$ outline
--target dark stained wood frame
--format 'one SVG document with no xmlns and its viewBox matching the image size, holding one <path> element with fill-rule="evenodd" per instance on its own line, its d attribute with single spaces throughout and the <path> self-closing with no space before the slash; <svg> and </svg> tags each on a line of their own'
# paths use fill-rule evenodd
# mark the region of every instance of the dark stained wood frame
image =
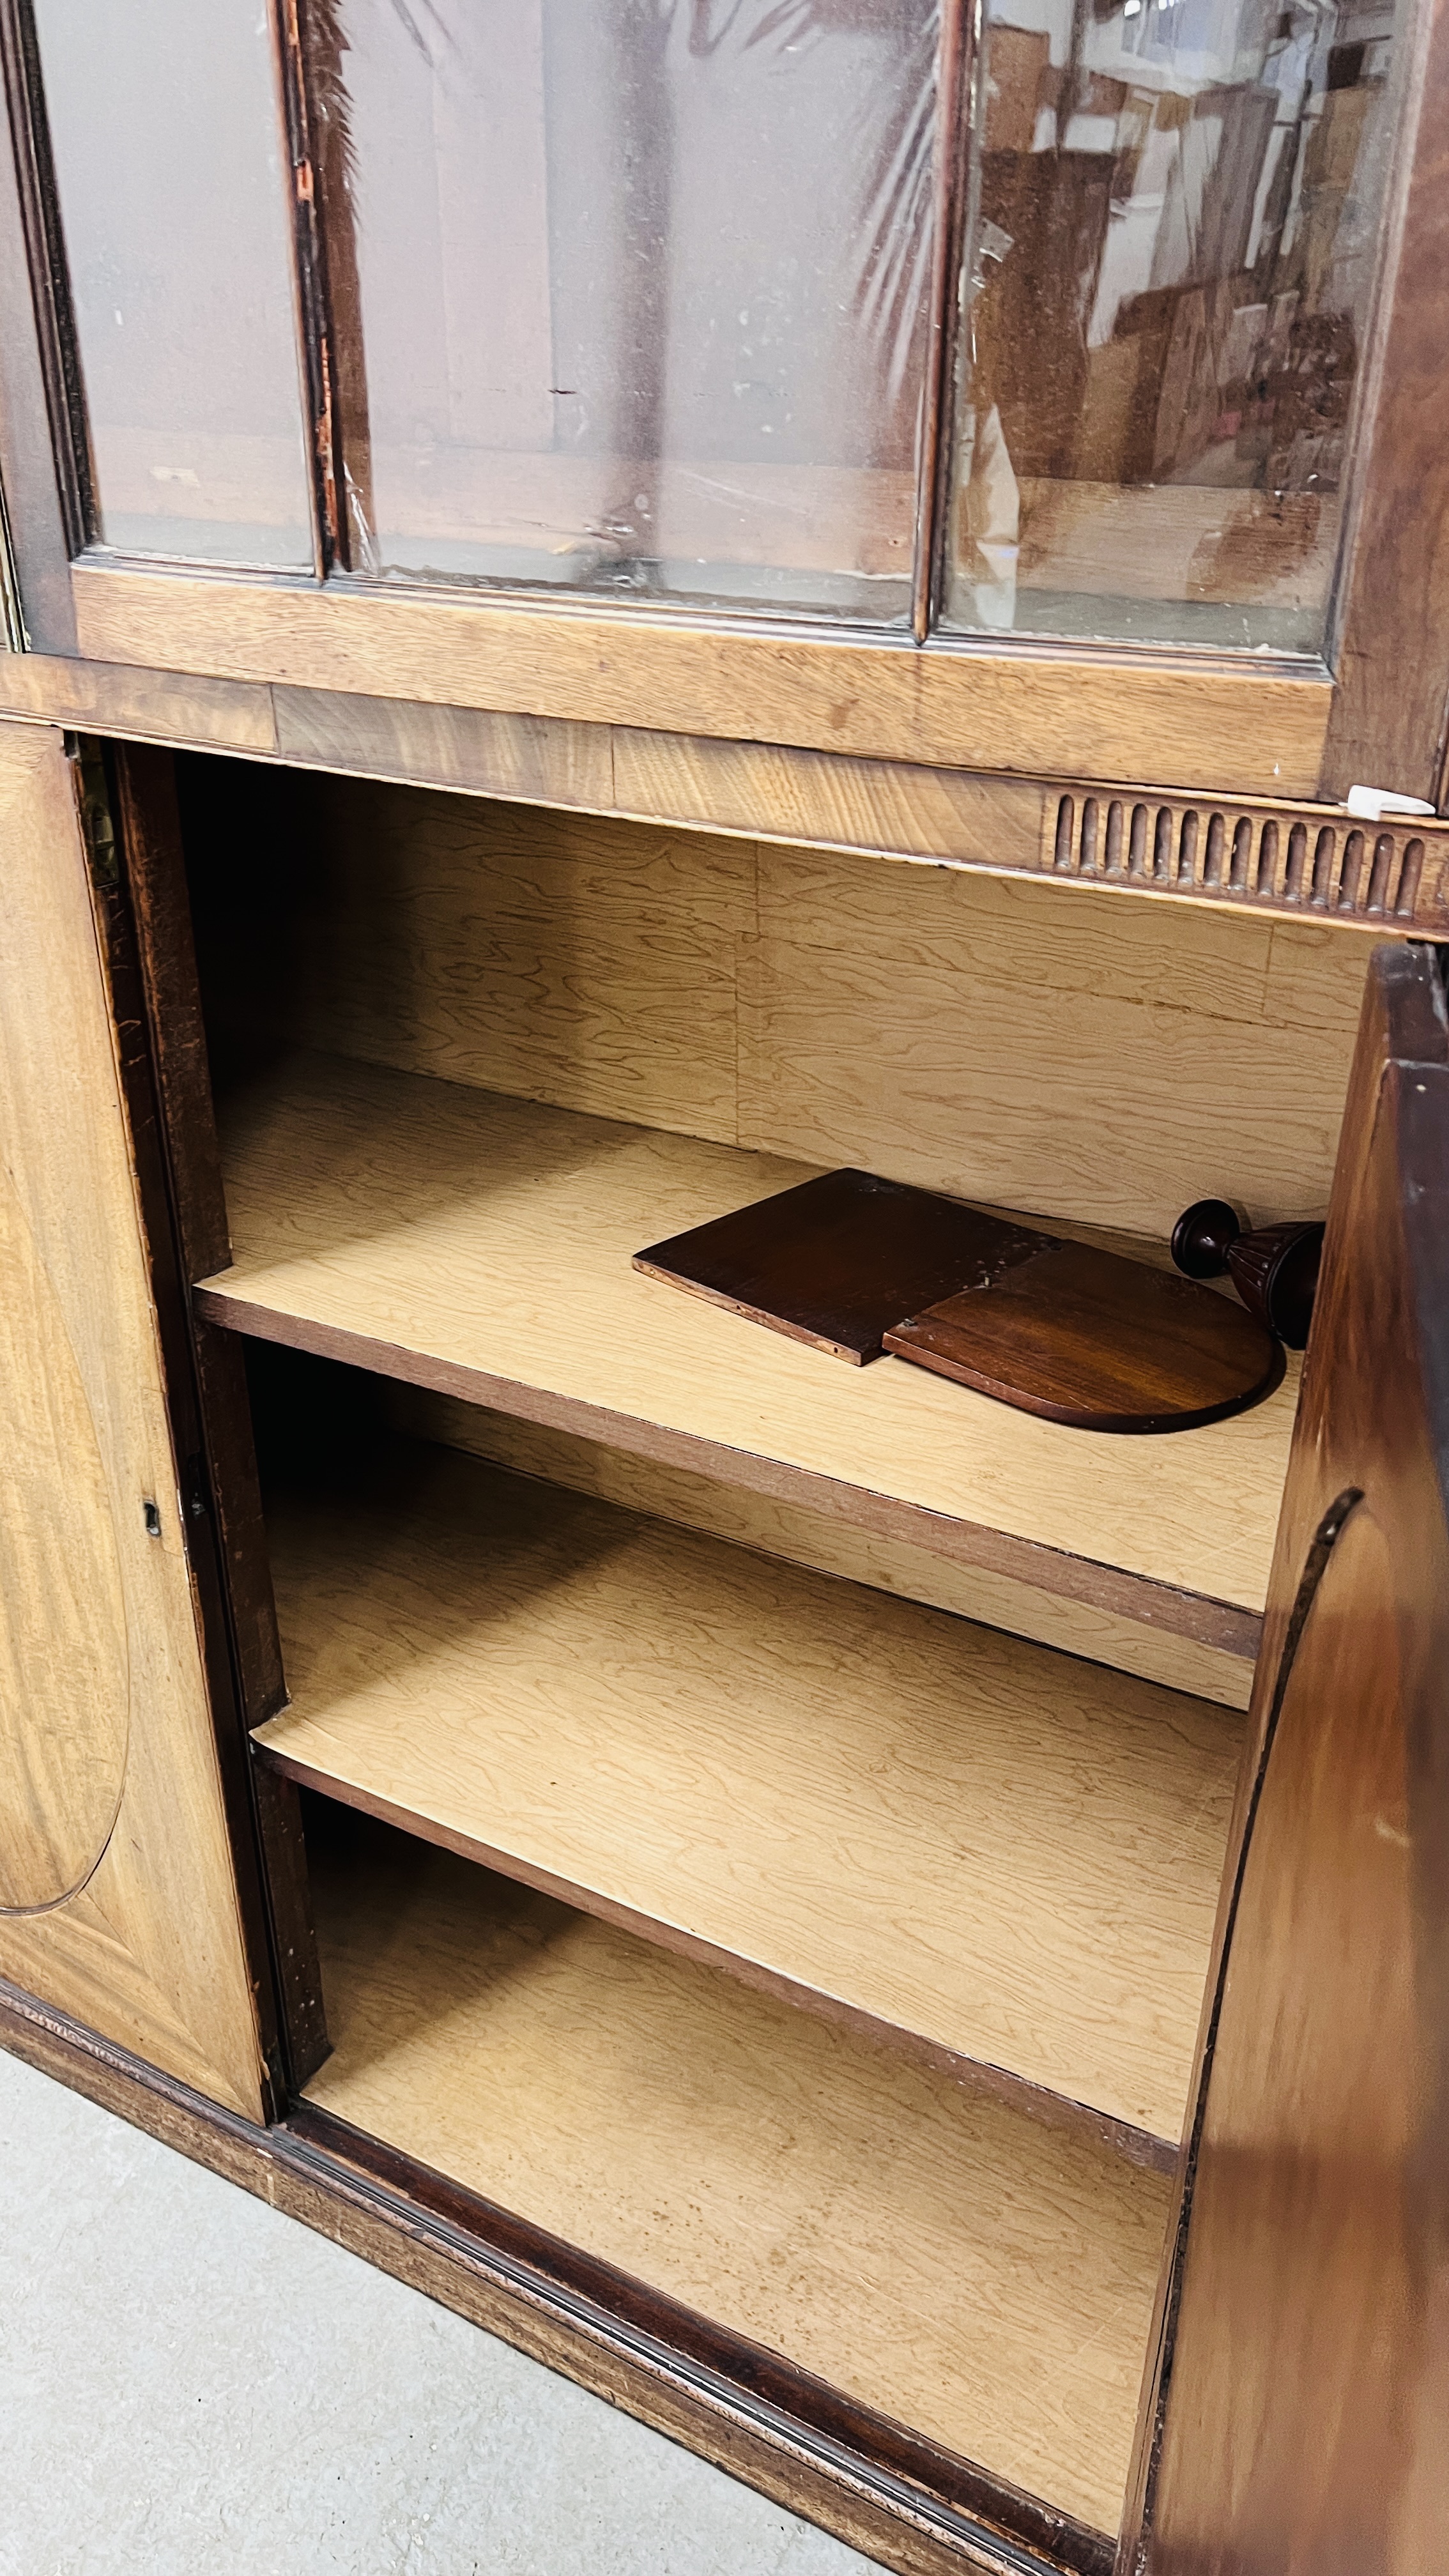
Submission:
<svg viewBox="0 0 1449 2576">
<path fill-rule="evenodd" d="M 1445 1284 L 1449 1279 L 1449 1199 L 1443 1146 L 1449 1131 L 1449 1018 L 1443 986 L 1447 952 L 1416 945 L 1377 951 L 1367 987 L 1333 1193 L 1315 1323 L 1308 1352 L 1200 2032 L 1193 2116 L 1179 2163 L 1177 2213 L 1159 2292 L 1116 2576 L 1165 2576 L 1204 2564 L 1201 2521 L 1191 2535 L 1157 2525 L 1158 2485 L 1170 2444 L 1180 2465 L 1212 2378 L 1237 2375 L 1232 2358 L 1214 2351 L 1212 2320 L 1198 2308 L 1184 2360 L 1177 2345 L 1207 2117 L 1220 2100 L 1230 2122 L 1240 2071 L 1218 2045 L 1229 1965 L 1262 1984 L 1268 2013 L 1281 1962 L 1234 1953 L 1233 1942 L 1256 1822 L 1269 1783 L 1275 1738 L 1314 1598 L 1358 1505 L 1372 1514 L 1398 1563 L 1404 1682 L 1400 1720 L 1415 1882 L 1412 1974 L 1422 1977 L 1418 2029 L 1423 2131 L 1404 2140 L 1396 2183 L 1427 2263 L 1441 2262 L 1449 2200 L 1443 2112 L 1447 2075 L 1442 2003 L 1449 1938 L 1443 1876 L 1446 1607 L 1449 1589 L 1449 1366 L 1446 1362 Z M 1380 2547 L 1360 2527 L 1342 2564 L 1399 2566 L 1389 2532 L 1399 2500 L 1391 2461 L 1353 2486 Z M 1321 2173 L 1301 2150 L 1300 2208 L 1384 2186 L 1386 2176 L 1334 2173 L 1334 2140 L 1323 2140 Z M 1227 2576 L 1264 2563 L 1234 2519 L 1239 2480 L 1225 2475 L 1210 2564 Z M 1355 1948 L 1367 1997 L 1385 1939 L 1407 1928 L 1364 1922 Z M 1302 2544 L 1323 2498 L 1283 2496 L 1279 2529 Z M 1365 2390 L 1383 2383 L 1383 2357 L 1364 2346 L 1360 2366 Z M 1263 2342 L 1277 2323 L 1274 2282 L 1261 2283 Z M 1322 2315 L 1321 2334 L 1359 2331 L 1362 2321 Z M 1258 2424 L 1235 2427 L 1243 2461 L 1259 2438 Z M 1232 2152 L 1246 2155 L 1254 2143 L 1245 2130 Z M 1398 2413 L 1412 2412 L 1412 2391 L 1402 2390 Z M 1318 2466 L 1305 2442 L 1305 2476 Z"/>
<path fill-rule="evenodd" d="M 1110 2576 L 1111 2544 L 1101 2535 L 1008 2488 L 792 2369 L 786 2362 L 468 2193 L 331 2116 L 301 2103 L 281 2122 L 263 2130 L 201 2097 L 42 2003 L 0 1982 L 0 2046 L 601 2395 L 904 2576 L 949 2576 L 971 2566 L 994 2576 Z"/>
<path fill-rule="evenodd" d="M 340 497 L 345 488 L 341 456 L 341 429 L 335 397 L 335 358 L 326 251 L 320 221 L 317 172 L 297 0 L 268 0 L 281 128 L 280 145 L 289 185 L 294 290 L 299 364 L 306 405 L 316 569 L 323 577 L 347 560 Z"/>
<path fill-rule="evenodd" d="M 1377 314 L 1364 387 L 1345 555 L 1329 647 L 1337 677 L 1320 782 L 1322 795 L 1340 798 L 1355 781 L 1386 786 L 1441 804 L 1446 792 L 1446 712 L 1449 708 L 1449 440 L 1443 431 L 1449 377 L 1449 0 L 1419 0 L 1414 44 L 1405 68 L 1403 131 Z"/>
<path fill-rule="evenodd" d="M 930 291 L 921 424 L 917 460 L 911 626 L 916 643 L 924 643 L 938 617 L 952 461 L 960 271 L 965 237 L 968 161 L 966 125 L 974 48 L 969 0 L 940 0 L 940 27 L 937 62 Z"/>
<path fill-rule="evenodd" d="M 296 1795 L 273 1781 L 259 1791 L 248 1729 L 284 1698 L 240 1357 L 230 1340 L 195 1326 L 188 1292 L 195 1258 L 204 1251 L 230 1258 L 214 1134 L 199 1009 L 188 1004 L 194 973 L 168 753 L 115 750 L 82 740 L 75 756 L 102 959 L 110 1001 L 170 1417 L 182 1478 L 187 1537 L 241 1916 L 273 2109 L 279 2109 L 328 2053 Z"/>
<path fill-rule="evenodd" d="M 0 0 L 0 71 L 6 95 L 13 164 L 31 286 L 34 327 L 49 420 L 53 461 L 67 550 L 74 556 L 95 534 L 97 523 L 83 384 L 31 0 Z"/>
<path fill-rule="evenodd" d="M 31 147 L 28 101 L 15 94 L 25 63 L 17 15 L 22 0 L 4 0 L 5 16 L 0 25 L 4 61 L 0 68 L 9 114 L 0 139 L 0 477 L 5 485 L 25 641 L 40 650 L 74 654 L 77 648 L 69 560 L 88 532 L 74 471 L 72 428 L 59 358 L 58 318 L 52 301 L 32 287 L 32 247 L 40 214 L 37 171 Z"/>
<path fill-rule="evenodd" d="M 373 534 L 371 443 L 360 277 L 352 189 L 352 152 L 343 69 L 342 0 L 270 0 L 277 14 L 285 120 L 293 170 L 297 264 L 303 320 L 304 361 L 312 391 L 323 568 L 367 569 Z"/>
</svg>

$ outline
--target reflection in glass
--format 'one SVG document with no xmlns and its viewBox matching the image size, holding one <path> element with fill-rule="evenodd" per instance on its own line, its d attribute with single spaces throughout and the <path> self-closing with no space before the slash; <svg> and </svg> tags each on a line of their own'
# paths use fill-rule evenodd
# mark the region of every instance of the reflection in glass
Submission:
<svg viewBox="0 0 1449 2576">
<path fill-rule="evenodd" d="M 1393 8 L 1263 0 L 990 0 L 972 224 L 945 607 L 947 625 L 1312 652 L 1321 646 L 1337 547 L 1349 408 L 1361 359 L 1391 138 L 1388 101 Z"/>
<path fill-rule="evenodd" d="M 89 423 L 101 539 L 119 549 L 254 565 L 310 566 L 313 558 L 308 472 L 294 329 L 287 205 L 269 28 L 263 0 L 33 0 Z"/>
<path fill-rule="evenodd" d="M 483 579 L 898 619 L 908 611 L 929 234 L 937 13 L 931 0 L 315 0 L 308 11 L 311 94 L 327 104 L 324 210 L 356 559 L 362 567 L 454 581 Z"/>
</svg>

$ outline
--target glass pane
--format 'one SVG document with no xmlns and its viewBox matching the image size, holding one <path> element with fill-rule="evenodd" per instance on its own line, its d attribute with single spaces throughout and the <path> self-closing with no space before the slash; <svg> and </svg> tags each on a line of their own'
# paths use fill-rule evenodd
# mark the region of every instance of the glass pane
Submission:
<svg viewBox="0 0 1449 2576">
<path fill-rule="evenodd" d="M 309 567 L 313 559 L 307 454 L 294 331 L 287 201 L 265 0 L 33 0 L 88 412 L 101 535 L 112 547 L 213 561 Z"/>
<path fill-rule="evenodd" d="M 929 255 L 936 33 L 935 0 L 331 0 L 313 5 L 311 82 L 333 140 L 323 191 L 358 556 L 373 568 L 452 581 L 481 579 L 900 619 L 909 607 L 917 424 Z"/>
<path fill-rule="evenodd" d="M 947 625 L 1308 652 L 1320 647 L 1340 528 L 1346 430 L 1365 329 L 1390 146 L 1391 7 L 1246 0 L 991 0 L 955 454 L 956 486 L 948 536 Z"/>
</svg>

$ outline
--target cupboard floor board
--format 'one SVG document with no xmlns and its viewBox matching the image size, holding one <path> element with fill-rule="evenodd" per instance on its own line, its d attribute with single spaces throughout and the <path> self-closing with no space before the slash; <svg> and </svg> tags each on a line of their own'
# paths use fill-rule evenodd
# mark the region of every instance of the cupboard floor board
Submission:
<svg viewBox="0 0 1449 2576">
<path fill-rule="evenodd" d="M 297 1491 L 273 1501 L 268 1530 L 291 1703 L 257 1738 L 290 1775 L 677 1946 L 724 1954 L 802 1999 L 867 2019 L 1161 2140 L 1166 2163 L 1182 2130 L 1243 1721 L 1219 1707 L 421 1443 L 397 1443 L 380 1457 L 368 1489 Z"/>
<path fill-rule="evenodd" d="M 1171 2184 L 1094 2143 L 1044 2127 L 869 2042 L 446 1854 L 358 1818 L 335 1850 L 314 1852 L 314 1881 L 333 2056 L 306 2089 L 308 2099 L 759 2343 L 1032 2493 L 1110 2532 L 1119 2518 Z"/>
<path fill-rule="evenodd" d="M 635 1250 L 807 1176 L 800 1164 L 337 1058 L 305 1057 L 233 1094 L 222 1119 L 234 1265 L 198 1288 L 198 1309 L 213 1320 L 713 1474 L 820 1510 L 1249 1658 L 1256 1648 L 1296 1398 L 1296 1367 L 1273 1398 L 1230 1421 L 1158 1438 L 1111 1438 L 1040 1421 L 892 1359 L 856 1370 L 632 1271 Z"/>
</svg>

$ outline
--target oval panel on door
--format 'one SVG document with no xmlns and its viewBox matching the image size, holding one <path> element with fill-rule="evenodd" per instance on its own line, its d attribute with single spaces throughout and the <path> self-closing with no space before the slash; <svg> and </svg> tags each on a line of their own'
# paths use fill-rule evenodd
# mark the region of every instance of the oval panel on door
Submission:
<svg viewBox="0 0 1449 2576">
<path fill-rule="evenodd" d="M 125 1607 L 111 1503 L 89 1404 L 63 1315 L 9 1176 L 0 1169 L 0 1912 L 28 1911 L 52 1906 L 82 1885 L 105 1849 L 119 1805 L 128 1754 L 129 1665 Z"/>
</svg>

